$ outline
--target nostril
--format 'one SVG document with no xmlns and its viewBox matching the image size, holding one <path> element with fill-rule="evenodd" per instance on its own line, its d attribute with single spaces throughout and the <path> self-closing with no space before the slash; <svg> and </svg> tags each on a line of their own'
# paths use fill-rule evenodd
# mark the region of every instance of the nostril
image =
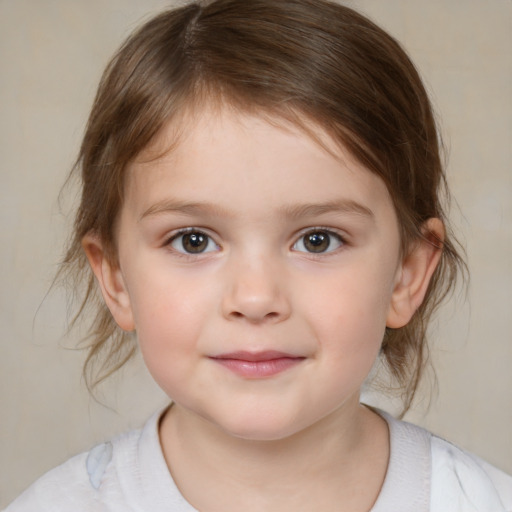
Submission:
<svg viewBox="0 0 512 512">
<path fill-rule="evenodd" d="M 244 314 L 243 312 L 237 311 L 235 310 L 230 313 L 231 319 L 242 319 L 244 318 L 250 321 L 272 321 L 278 319 L 280 316 L 279 312 L 271 312 L 261 315 L 252 315 L 249 313 Z"/>
<path fill-rule="evenodd" d="M 253 323 L 265 322 L 276 323 L 287 318 L 290 313 L 290 307 L 282 292 L 274 281 L 267 278 L 263 280 L 258 276 L 253 276 L 250 281 L 246 278 L 240 282 L 237 281 L 233 287 L 228 289 L 222 299 L 221 306 L 222 314 L 224 317 L 233 321 L 240 321 L 244 320 Z"/>
</svg>

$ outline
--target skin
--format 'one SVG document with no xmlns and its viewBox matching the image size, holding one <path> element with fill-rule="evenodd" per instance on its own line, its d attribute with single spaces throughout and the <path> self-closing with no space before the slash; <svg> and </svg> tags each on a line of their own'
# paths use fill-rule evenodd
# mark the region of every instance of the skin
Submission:
<svg viewBox="0 0 512 512">
<path fill-rule="evenodd" d="M 424 241 L 405 257 L 401 257 L 398 221 L 386 185 L 319 130 L 320 145 L 294 126 L 237 113 L 226 108 L 202 113 L 173 150 L 153 159 L 155 147 L 165 148 L 175 133 L 171 124 L 160 135 L 154 147 L 144 153 L 128 168 L 124 202 L 118 224 L 118 263 L 111 263 L 104 255 L 101 242 L 91 233 L 82 242 L 110 310 L 122 329 L 137 331 L 141 351 L 152 376 L 174 402 L 160 423 L 160 440 L 170 471 L 184 497 L 198 510 L 334 510 L 369 511 L 384 481 L 389 453 L 388 427 L 382 418 L 359 403 L 359 391 L 377 356 L 386 326 L 403 327 L 420 305 L 440 252 Z M 286 369 L 270 375 L 241 375 L 217 358 L 240 351 L 252 354 L 275 350 L 285 354 Z M 424 228 L 442 238 L 442 223 L 432 218 Z M 311 237 L 325 237 L 319 252 L 312 252 Z M 191 235 L 201 238 L 200 252 L 190 252 Z"/>
</svg>

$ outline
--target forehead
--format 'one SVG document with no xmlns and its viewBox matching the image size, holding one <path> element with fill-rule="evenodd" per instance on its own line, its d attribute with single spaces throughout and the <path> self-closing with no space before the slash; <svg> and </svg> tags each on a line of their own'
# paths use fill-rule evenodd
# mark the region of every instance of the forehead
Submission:
<svg viewBox="0 0 512 512">
<path fill-rule="evenodd" d="M 206 110 L 170 123 L 162 130 L 155 140 L 128 168 L 124 202 L 141 213 L 154 204 L 171 197 L 181 201 L 215 202 L 225 207 L 242 210 L 257 215 L 266 208 L 270 210 L 300 204 L 322 204 L 342 200 L 360 205 L 372 211 L 378 206 L 391 206 L 390 197 L 382 180 L 366 169 L 346 150 L 319 127 L 311 123 L 299 126 L 281 118 L 245 114 L 227 108 Z"/>
</svg>

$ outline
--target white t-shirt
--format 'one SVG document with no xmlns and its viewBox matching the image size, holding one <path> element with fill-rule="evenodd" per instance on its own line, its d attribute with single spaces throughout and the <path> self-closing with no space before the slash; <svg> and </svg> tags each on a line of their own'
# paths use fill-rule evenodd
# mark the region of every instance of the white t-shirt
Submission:
<svg viewBox="0 0 512 512">
<path fill-rule="evenodd" d="M 10 505 L 4 512 L 197 512 L 182 496 L 175 484 L 165 462 L 158 437 L 158 423 L 161 413 L 157 413 L 150 419 L 142 430 L 129 432 L 109 442 L 97 446 L 90 451 L 72 458 L 62 465 L 52 470 L 38 480 Z M 512 512 L 512 477 L 419 427 L 395 419 L 385 413 L 381 413 L 388 423 L 390 431 L 390 459 L 383 487 L 371 512 Z"/>
</svg>

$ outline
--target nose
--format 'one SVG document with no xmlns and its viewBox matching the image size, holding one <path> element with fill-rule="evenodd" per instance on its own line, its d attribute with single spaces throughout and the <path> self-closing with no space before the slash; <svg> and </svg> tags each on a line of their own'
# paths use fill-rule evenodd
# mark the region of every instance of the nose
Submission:
<svg viewBox="0 0 512 512">
<path fill-rule="evenodd" d="M 277 323 L 289 318 L 291 311 L 290 303 L 285 288 L 285 273 L 278 266 L 262 259 L 255 261 L 240 261 L 226 269 L 228 275 L 226 288 L 222 303 L 223 315 L 230 320 L 244 320 L 254 324 L 263 323 Z"/>
</svg>

